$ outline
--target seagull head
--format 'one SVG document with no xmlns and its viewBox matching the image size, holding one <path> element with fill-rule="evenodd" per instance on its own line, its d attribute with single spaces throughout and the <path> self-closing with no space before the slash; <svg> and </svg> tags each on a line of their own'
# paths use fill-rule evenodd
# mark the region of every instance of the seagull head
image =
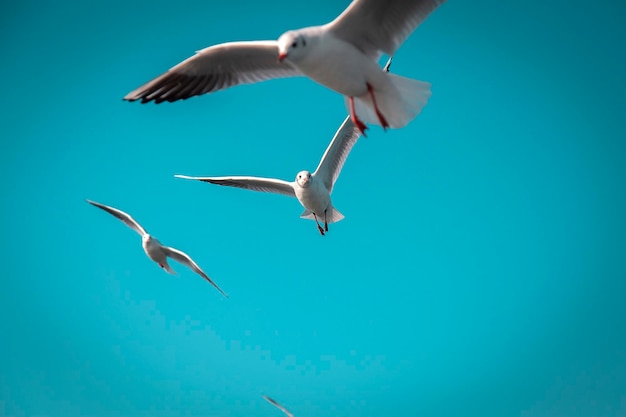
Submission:
<svg viewBox="0 0 626 417">
<path fill-rule="evenodd" d="M 279 54 L 278 59 L 279 63 L 286 59 L 293 61 L 297 61 L 303 55 L 307 45 L 307 37 L 299 31 L 288 31 L 279 37 L 278 41 Z"/>
<path fill-rule="evenodd" d="M 311 173 L 309 171 L 303 170 L 305 171 L 301 171 L 297 174 L 296 181 L 296 182 L 300 187 L 305 188 L 309 187 L 312 177 Z"/>
</svg>

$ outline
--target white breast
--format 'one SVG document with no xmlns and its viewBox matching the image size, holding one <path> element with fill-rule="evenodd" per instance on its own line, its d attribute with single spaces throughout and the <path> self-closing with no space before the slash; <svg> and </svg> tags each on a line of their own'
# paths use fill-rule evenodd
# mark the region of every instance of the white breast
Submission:
<svg viewBox="0 0 626 417">
<path fill-rule="evenodd" d="M 162 263 L 165 260 L 166 256 L 162 250 L 160 242 L 154 238 L 150 238 L 143 241 L 142 245 L 145 252 L 149 258 L 158 263 Z"/>
<path fill-rule="evenodd" d="M 315 81 L 344 95 L 358 97 L 367 93 L 367 82 L 373 85 L 379 84 L 375 80 L 384 74 L 376 63 L 351 44 L 336 38 L 325 32 L 313 48 L 303 57 L 294 63 L 302 72 Z"/>
<path fill-rule="evenodd" d="M 307 209 L 319 215 L 323 213 L 330 205 L 330 196 L 327 190 L 321 181 L 312 178 L 310 186 L 305 188 L 298 186 L 295 187 L 295 192 L 296 196 L 302 205 Z"/>
</svg>

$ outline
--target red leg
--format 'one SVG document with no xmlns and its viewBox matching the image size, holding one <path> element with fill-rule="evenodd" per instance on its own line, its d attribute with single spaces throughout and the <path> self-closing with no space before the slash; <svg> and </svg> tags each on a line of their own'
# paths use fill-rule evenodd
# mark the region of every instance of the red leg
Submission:
<svg viewBox="0 0 626 417">
<path fill-rule="evenodd" d="M 355 110 L 354 101 L 354 97 L 350 96 L 349 99 L 349 103 L 351 119 L 355 126 L 360 130 L 362 135 L 366 137 L 365 131 L 367 127 L 357 116 Z"/>
<path fill-rule="evenodd" d="M 385 118 L 382 114 L 378 108 L 372 86 L 368 83 L 367 82 L 367 87 L 372 99 L 376 113 L 383 128 L 385 130 L 390 127 L 389 126 L 389 125 Z"/>
</svg>

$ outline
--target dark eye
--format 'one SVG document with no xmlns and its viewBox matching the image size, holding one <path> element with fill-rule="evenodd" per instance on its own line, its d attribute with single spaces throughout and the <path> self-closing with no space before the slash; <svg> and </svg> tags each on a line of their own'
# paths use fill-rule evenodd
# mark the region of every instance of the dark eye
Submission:
<svg viewBox="0 0 626 417">
<path fill-rule="evenodd" d="M 298 46 L 297 41 L 295 41 L 292 43 L 292 47 L 295 48 Z"/>
</svg>

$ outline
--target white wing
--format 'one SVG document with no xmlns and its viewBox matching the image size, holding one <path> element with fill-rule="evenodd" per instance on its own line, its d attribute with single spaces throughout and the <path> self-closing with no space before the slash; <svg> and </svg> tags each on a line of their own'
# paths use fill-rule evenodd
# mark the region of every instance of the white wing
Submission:
<svg viewBox="0 0 626 417">
<path fill-rule="evenodd" d="M 289 417 L 293 417 L 293 414 L 287 410 L 284 406 L 281 405 L 273 399 L 265 395 L 263 395 L 263 398 L 270 403 L 278 408 L 282 411 Z"/>
<path fill-rule="evenodd" d="M 313 175 L 321 179 L 330 193 L 352 148 L 360 136 L 360 131 L 351 120 L 351 116 L 348 116 L 338 130 L 325 152 L 317 168 Z M 392 61 L 390 57 L 383 70 L 388 72 Z"/>
<path fill-rule="evenodd" d="M 95 202 L 90 200 L 85 200 L 89 203 L 111 214 L 122 221 L 142 236 L 147 233 L 139 223 L 135 220 L 128 214 L 118 209 Z"/>
<path fill-rule="evenodd" d="M 281 194 L 295 197 L 294 187 L 294 183 L 278 179 L 274 179 L 258 177 L 241 176 L 223 177 L 193 177 L 181 175 L 174 175 L 178 178 L 197 180 L 210 183 L 224 186 L 228 186 L 246 189 L 255 191 Z"/>
<path fill-rule="evenodd" d="M 278 63 L 278 47 L 276 41 L 225 42 L 199 51 L 193 56 L 175 66 L 165 73 L 126 95 L 124 99 L 130 101 L 140 100 L 144 103 L 151 101 L 158 103 L 165 101 L 170 102 L 216 91 L 241 84 L 253 83 L 275 78 L 298 76 L 302 74 L 287 62 Z"/>
<path fill-rule="evenodd" d="M 321 179 L 329 192 L 331 193 L 335 182 L 340 173 L 346 159 L 352 148 L 360 136 L 360 132 L 351 120 L 351 116 L 348 116 L 338 130 L 324 154 L 313 176 Z"/>
<path fill-rule="evenodd" d="M 228 298 L 227 294 L 219 288 L 217 284 L 209 278 L 207 274 L 185 253 L 174 248 L 165 246 L 161 246 L 166 255 L 179 262 L 187 266 L 200 275 L 217 289 L 224 297 Z"/>
<path fill-rule="evenodd" d="M 334 35 L 353 44 L 370 56 L 377 58 L 381 51 L 390 56 L 394 54 L 397 49 L 425 18 L 445 0 L 354 0 L 343 13 L 326 26 Z"/>
</svg>

